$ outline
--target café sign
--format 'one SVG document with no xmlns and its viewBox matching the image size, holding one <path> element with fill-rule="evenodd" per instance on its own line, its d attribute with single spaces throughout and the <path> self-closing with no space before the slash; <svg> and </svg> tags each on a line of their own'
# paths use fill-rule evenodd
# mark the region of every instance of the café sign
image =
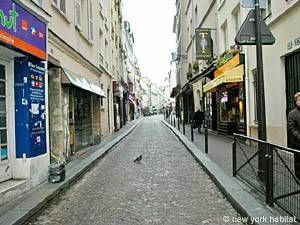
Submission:
<svg viewBox="0 0 300 225">
<path fill-rule="evenodd" d="M 46 24 L 28 11 L 20 5 L 12 0 L 1 1 L 0 8 L 0 42 L 3 42 L 9 46 L 14 47 L 37 57 L 43 60 L 47 59 L 46 58 Z"/>
</svg>

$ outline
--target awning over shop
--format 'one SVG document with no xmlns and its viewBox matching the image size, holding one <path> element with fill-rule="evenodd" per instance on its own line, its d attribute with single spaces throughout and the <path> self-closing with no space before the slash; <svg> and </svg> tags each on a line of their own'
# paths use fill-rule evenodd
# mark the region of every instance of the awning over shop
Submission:
<svg viewBox="0 0 300 225">
<path fill-rule="evenodd" d="M 244 65 L 242 64 L 230 70 L 225 72 L 221 75 L 217 77 L 203 86 L 203 91 L 206 92 L 214 92 L 216 87 L 222 84 L 226 83 L 243 82 L 244 70 Z"/>
<path fill-rule="evenodd" d="M 177 86 L 172 88 L 172 91 L 170 97 L 175 98 L 173 97 L 177 97 L 176 96 L 180 91 L 180 87 L 178 84 Z"/>
<path fill-rule="evenodd" d="M 135 98 L 135 97 L 131 95 L 130 94 L 128 98 L 129 100 L 132 104 L 136 105 Z"/>
<path fill-rule="evenodd" d="M 94 84 L 86 79 L 75 73 L 65 68 L 62 68 L 63 71 L 67 78 L 68 78 L 69 82 L 78 87 L 85 90 L 98 95 L 102 97 L 106 97 L 105 92 L 98 86 Z"/>
</svg>

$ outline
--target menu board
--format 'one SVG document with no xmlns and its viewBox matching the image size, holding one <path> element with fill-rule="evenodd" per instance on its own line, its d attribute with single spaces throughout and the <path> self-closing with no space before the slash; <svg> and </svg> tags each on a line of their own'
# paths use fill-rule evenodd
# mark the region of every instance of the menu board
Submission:
<svg viewBox="0 0 300 225">
<path fill-rule="evenodd" d="M 25 153 L 27 158 L 34 157 L 46 153 L 46 122 L 45 109 L 46 111 L 45 102 L 45 64 L 37 59 L 30 59 L 27 57 L 15 58 L 15 109 L 16 131 L 16 146 L 17 158 L 23 158 Z"/>
</svg>

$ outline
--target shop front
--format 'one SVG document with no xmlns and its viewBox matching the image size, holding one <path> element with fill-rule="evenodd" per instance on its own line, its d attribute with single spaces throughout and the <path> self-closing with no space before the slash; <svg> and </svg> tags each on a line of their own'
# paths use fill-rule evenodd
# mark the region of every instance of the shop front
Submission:
<svg viewBox="0 0 300 225">
<path fill-rule="evenodd" d="M 47 90 L 46 57 L 47 29 L 46 22 L 27 10 L 21 3 L 10 0 L 0 2 L 0 16 L 2 23 L 0 23 L 0 182 L 11 179 L 25 179 L 31 183 L 26 188 L 34 186 L 44 181 L 47 176 L 47 170 L 49 163 L 46 116 L 47 114 L 47 101 L 46 94 Z"/>
<path fill-rule="evenodd" d="M 215 70 L 215 64 L 211 63 L 208 67 L 203 70 L 197 75 L 193 77 L 190 81 L 191 82 L 193 86 L 194 106 L 195 111 L 199 110 L 203 112 L 204 112 L 205 116 L 206 123 L 209 129 L 213 130 L 217 130 L 217 116 L 216 97 L 215 93 L 206 92 L 206 94 L 203 90 L 203 86 L 207 83 L 213 79 Z"/>
<path fill-rule="evenodd" d="M 190 120 L 191 122 L 194 111 L 194 105 L 193 90 L 193 86 L 189 83 L 185 83 L 187 84 L 183 86 L 181 94 L 183 110 L 183 118 L 185 123 L 190 123 Z"/>
<path fill-rule="evenodd" d="M 245 97 L 244 78 L 244 74 L 243 55 L 237 54 L 236 56 L 220 68 L 214 72 L 214 79 L 209 82 L 203 86 L 203 91 L 208 95 L 208 100 L 215 96 L 216 100 L 217 118 L 217 130 L 221 133 L 231 134 L 235 133 L 246 134 L 246 107 L 245 109 L 246 102 Z"/>
<path fill-rule="evenodd" d="M 49 99 L 50 119 L 51 127 L 50 125 L 51 159 L 56 160 L 64 160 L 68 161 L 75 153 L 86 147 L 99 144 L 101 140 L 101 113 L 100 106 L 101 98 L 105 98 L 106 96 L 103 90 L 95 83 L 83 77 L 83 76 L 63 67 L 64 68 L 49 69 Z"/>
<path fill-rule="evenodd" d="M 114 131 L 118 131 L 123 125 L 123 118 L 124 114 L 123 110 L 124 104 L 123 105 L 124 99 L 124 89 L 120 81 L 113 81 L 113 102 L 114 108 L 113 106 L 114 114 Z"/>
</svg>

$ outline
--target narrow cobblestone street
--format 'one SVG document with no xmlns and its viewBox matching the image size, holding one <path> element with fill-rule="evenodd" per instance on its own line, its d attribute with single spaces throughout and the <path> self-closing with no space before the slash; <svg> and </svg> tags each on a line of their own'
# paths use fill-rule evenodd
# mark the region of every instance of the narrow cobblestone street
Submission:
<svg viewBox="0 0 300 225">
<path fill-rule="evenodd" d="M 136 129 L 86 174 L 79 181 L 52 203 L 33 221 L 28 224 L 75 225 L 91 224 L 108 225 L 142 225 L 146 224 L 169 225 L 188 225 L 213 224 L 217 225 L 230 224 L 223 221 L 224 215 L 232 218 L 238 216 L 237 213 L 219 191 L 207 175 L 184 147 L 161 122 L 162 117 L 154 116 L 143 119 Z M 133 160 L 139 155 L 143 156 L 141 163 L 134 163 Z"/>
</svg>

